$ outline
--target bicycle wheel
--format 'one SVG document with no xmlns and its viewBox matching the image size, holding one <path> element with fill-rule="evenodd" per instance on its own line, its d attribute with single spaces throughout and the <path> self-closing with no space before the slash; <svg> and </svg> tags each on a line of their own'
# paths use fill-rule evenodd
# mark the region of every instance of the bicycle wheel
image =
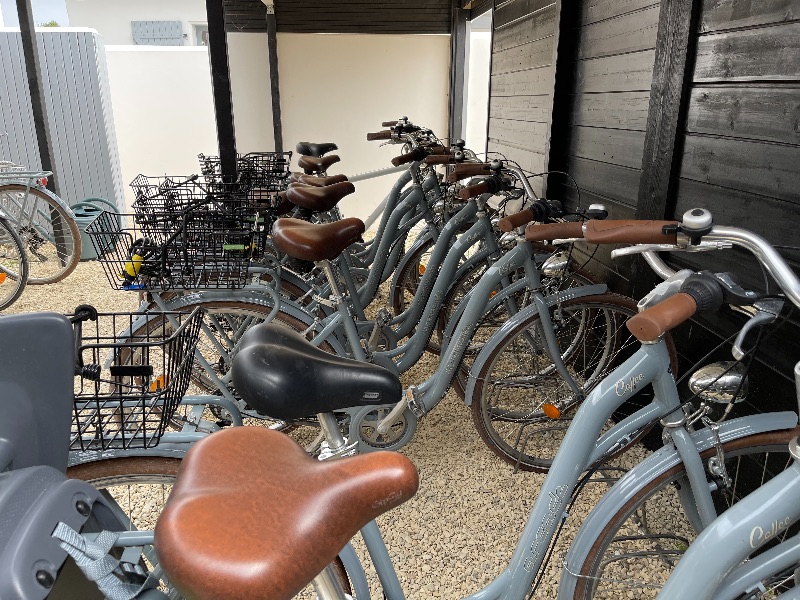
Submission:
<svg viewBox="0 0 800 600">
<path fill-rule="evenodd" d="M 97 488 L 111 504 L 120 520 L 128 526 L 128 530 L 152 531 L 163 509 L 176 478 L 181 460 L 176 458 L 137 456 L 103 460 L 70 467 L 67 471 L 68 477 L 85 481 Z M 160 579 L 159 589 L 171 599 L 178 600 L 184 597 L 170 583 L 159 566 L 156 554 L 152 546 L 144 546 L 141 559 L 148 570 Z M 341 561 L 338 557 L 333 564 L 340 582 L 347 593 L 352 593 L 348 575 Z M 308 588 L 297 598 L 313 598 L 313 592 Z"/>
<path fill-rule="evenodd" d="M 509 332 L 480 368 L 471 404 L 474 423 L 482 439 L 500 457 L 519 468 L 543 472 L 548 470 L 579 404 L 568 384 L 558 373 L 546 349 L 541 322 L 537 313 Z M 636 304 L 630 299 L 614 294 L 604 294 L 567 301 L 551 310 L 554 332 L 565 363 L 570 374 L 586 395 L 609 372 L 632 354 L 640 345 L 624 326 L 628 318 L 637 313 Z M 557 420 L 550 419 L 541 411 L 545 402 L 559 407 L 562 417 Z"/>
<path fill-rule="evenodd" d="M 22 294 L 28 279 L 28 260 L 23 248 L 23 243 L 14 229 L 4 220 L 0 218 L 0 310 L 7 308 L 13 304 Z"/>
<path fill-rule="evenodd" d="M 687 479 L 684 465 L 680 464 L 650 481 L 645 483 L 631 501 L 610 518 L 581 566 L 573 572 L 579 576 L 574 594 L 575 599 L 633 597 L 637 598 L 654 598 L 687 547 L 698 535 L 684 512 L 677 492 Z M 788 442 L 799 434 L 796 430 L 764 433 L 733 440 L 724 444 L 725 464 L 732 481 L 732 489 L 727 491 L 718 490 L 712 493 L 718 514 L 793 463 L 788 451 Z M 763 582 L 767 591 L 746 598 L 775 598 L 794 582 L 779 576 Z M 800 525 L 796 524 L 759 549 L 759 553 L 797 533 Z M 713 447 L 702 454 L 707 470 L 707 460 L 717 452 Z M 709 480 L 719 481 L 718 477 L 708 473 Z"/>
<path fill-rule="evenodd" d="M 241 336 L 251 327 L 264 322 L 272 315 L 272 309 L 268 306 L 242 300 L 209 300 L 187 301 L 179 298 L 167 305 L 167 309 L 189 312 L 199 307 L 205 311 L 197 348 L 212 369 L 212 374 L 196 360 L 193 364 L 191 382 L 187 395 L 217 395 L 220 391 L 215 378 L 235 397 L 246 424 L 267 427 L 288 433 L 309 452 L 314 453 L 323 439 L 317 422 L 311 414 L 309 420 L 289 423 L 272 418 L 247 405 L 237 394 L 229 373 Z M 309 324 L 279 310 L 271 322 L 301 332 L 307 328 Z M 153 318 L 141 326 L 159 329 L 163 327 L 170 328 L 169 324 L 163 324 L 163 318 Z M 228 422 L 229 415 L 215 406 L 211 410 L 215 418 Z M 177 426 L 188 407 L 179 407 L 175 419 Z M 323 342 L 319 348 L 332 353 L 336 353 L 330 345 Z M 144 331 L 138 331 L 135 335 L 142 335 Z"/>
<path fill-rule="evenodd" d="M 503 302 L 482 317 L 462 359 L 461 364 L 453 380 L 453 389 L 462 400 L 464 399 L 469 373 L 473 363 L 483 346 L 492 336 L 511 316 Z M 440 346 L 443 342 L 448 322 L 464 296 L 474 287 L 489 265 L 483 264 L 464 274 L 456 284 L 451 288 L 439 313 L 436 336 Z M 562 290 L 597 283 L 592 276 L 581 271 L 576 271 L 563 277 L 543 279 L 542 284 L 545 295 L 550 295 Z M 513 295 L 517 310 L 521 310 L 531 302 L 530 292 L 527 288 Z M 512 283 L 520 278 L 524 277 L 524 270 L 520 269 L 508 277 Z"/>
<path fill-rule="evenodd" d="M 119 519 L 127 526 L 127 530 L 152 531 L 169 495 L 181 462 L 178 458 L 136 456 L 131 457 L 101 460 L 67 468 L 67 477 L 88 482 L 100 491 L 110 503 Z M 171 587 L 158 566 L 158 561 L 152 546 L 145 546 L 142 551 L 142 558 L 148 570 L 159 578 L 161 582 L 160 589 L 172 599 L 183 598 L 180 594 Z"/>
<path fill-rule="evenodd" d="M 29 284 L 48 284 L 60 281 L 69 275 L 75 268 L 81 257 L 81 237 L 77 224 L 67 208 L 59 199 L 48 191 L 37 188 L 28 188 L 22 184 L 0 184 L 0 208 L 5 210 L 21 238 L 29 259 Z"/>
</svg>

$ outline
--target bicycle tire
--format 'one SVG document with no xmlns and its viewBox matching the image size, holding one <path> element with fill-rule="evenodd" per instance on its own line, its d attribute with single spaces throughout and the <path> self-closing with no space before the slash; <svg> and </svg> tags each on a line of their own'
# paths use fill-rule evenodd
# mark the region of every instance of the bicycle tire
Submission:
<svg viewBox="0 0 800 600">
<path fill-rule="evenodd" d="M 453 390 L 464 401 L 470 371 L 473 361 L 479 353 L 485 342 L 489 340 L 496 330 L 511 317 L 505 310 L 505 304 L 501 304 L 482 318 L 470 343 L 466 350 L 452 384 Z M 446 297 L 439 314 L 436 335 L 440 347 L 444 340 L 448 322 L 453 315 L 453 311 L 491 264 L 484 263 L 467 272 L 452 286 Z M 561 290 L 577 286 L 597 284 L 596 278 L 583 271 L 575 271 L 562 278 L 547 278 L 542 282 L 546 295 L 553 294 Z M 530 299 L 525 297 L 528 289 L 514 295 L 519 311 L 527 305 Z M 509 276 L 512 282 L 519 276 L 524 276 L 524 270 L 521 269 Z"/>
<path fill-rule="evenodd" d="M 629 591 L 632 584 L 637 584 L 636 598 L 648 598 L 655 597 L 685 548 L 697 535 L 684 514 L 677 496 L 676 488 L 685 477 L 685 470 L 682 463 L 643 484 L 631 500 L 608 519 L 579 568 L 574 571 L 578 576 L 573 598 L 584 600 L 591 598 L 618 598 L 619 592 L 613 590 L 621 584 Z M 735 483 L 732 501 L 727 501 L 719 490 L 712 493 L 718 513 L 763 483 L 762 477 L 772 476 L 793 462 L 787 450 L 789 441 L 798 435 L 798 429 L 757 434 L 726 442 L 723 446 L 729 474 Z M 650 581 L 621 579 L 623 568 L 628 573 L 635 572 L 637 578 L 649 577 Z M 707 471 L 707 460 L 716 454 L 716 448 L 711 448 L 700 454 Z M 744 481 L 745 469 L 755 469 L 754 474 L 761 470 L 761 476 Z M 648 533 L 658 525 L 671 529 L 670 533 Z M 622 561 L 640 559 L 640 566 L 626 568 Z M 791 536 L 800 529 L 800 525 L 795 524 L 782 537 Z M 658 509 L 649 514 L 646 507 L 649 502 Z M 759 552 L 771 547 L 769 543 L 759 548 Z M 736 473 L 729 467 L 736 462 Z M 743 481 L 744 490 L 738 487 Z"/>
<path fill-rule="evenodd" d="M 572 415 L 579 406 L 566 382 L 557 372 L 546 350 L 540 329 L 540 316 L 536 312 L 508 332 L 480 367 L 471 401 L 473 422 L 483 441 L 502 459 L 523 470 L 546 472 L 550 466 Z M 586 393 L 612 369 L 636 350 L 639 344 L 623 325 L 627 319 L 637 313 L 636 304 L 630 299 L 610 293 L 570 300 L 552 309 L 562 317 L 553 319 L 564 362 Z M 540 408 L 546 402 L 561 407 L 562 418 L 554 421 L 545 416 Z M 507 386 L 505 392 L 494 401 L 496 391 L 502 385 Z M 564 398 L 573 399 L 564 404 Z M 529 450 L 530 442 L 536 444 Z"/>
<path fill-rule="evenodd" d="M 22 294 L 28 281 L 29 271 L 28 261 L 22 241 L 16 231 L 5 219 L 0 219 L 0 311 L 10 307 Z"/>
<path fill-rule="evenodd" d="M 81 257 L 81 236 L 77 223 L 66 206 L 62 201 L 48 191 L 33 187 L 29 188 L 23 184 L 10 183 L 0 185 L 0 208 L 5 209 L 20 235 L 29 260 L 29 272 L 28 283 L 32 285 L 50 284 L 61 281 L 74 271 Z M 20 196 L 27 193 L 35 198 L 35 216 L 21 216 L 21 205 L 13 199 L 26 200 Z M 62 224 L 63 248 L 59 249 L 54 230 L 58 228 Z"/>
<path fill-rule="evenodd" d="M 107 498 L 114 498 L 117 509 L 123 512 L 131 524 L 139 530 L 152 530 L 169 494 L 165 486 L 171 486 L 176 479 L 181 460 L 176 458 L 143 456 L 112 458 L 78 465 L 68 468 L 67 473 L 68 477 L 85 481 L 102 491 Z M 151 501 L 142 506 L 134 502 L 135 497 L 148 494 L 142 487 L 149 485 L 161 487 L 163 501 L 157 505 Z M 352 594 L 349 576 L 340 558 L 337 557 L 333 564 L 336 575 L 346 593 Z M 171 600 L 179 600 L 184 597 L 169 584 L 168 580 L 163 575 L 159 574 L 160 588 Z M 159 573 L 157 561 L 154 552 L 149 554 L 145 564 L 150 572 Z M 133 515 L 142 515 L 146 508 L 151 511 L 138 521 L 134 523 Z M 124 490 L 113 490 L 109 488 L 131 486 Z M 307 597 L 306 593 L 297 597 Z M 145 551 L 149 550 L 153 547 L 146 547 Z"/>
</svg>

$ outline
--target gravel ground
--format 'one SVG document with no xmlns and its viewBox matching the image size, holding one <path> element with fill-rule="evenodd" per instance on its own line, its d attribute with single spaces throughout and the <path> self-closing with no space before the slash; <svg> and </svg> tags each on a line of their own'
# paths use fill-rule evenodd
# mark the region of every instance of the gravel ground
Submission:
<svg viewBox="0 0 800 600">
<path fill-rule="evenodd" d="M 468 410 L 451 390 L 439 407 L 421 421 L 415 439 L 403 450 L 419 468 L 421 483 L 417 497 L 378 520 L 408 598 L 458 598 L 477 591 L 499 574 L 509 558 L 543 479 L 539 474 L 513 473 L 512 467 L 499 459 L 482 443 L 473 426 Z M 46 310 L 68 312 L 81 303 L 93 304 L 102 311 L 133 311 L 137 305 L 136 294 L 111 290 L 98 263 L 81 263 L 73 274 L 62 283 L 46 286 L 29 286 L 21 298 L 7 313 Z M 586 515 L 605 488 L 605 484 L 589 484 L 570 516 L 543 585 L 535 598 L 555 598 L 560 562 L 566 547 Z M 433 374 L 439 358 L 427 354 L 423 360 L 404 376 L 404 384 L 419 383 Z"/>
</svg>

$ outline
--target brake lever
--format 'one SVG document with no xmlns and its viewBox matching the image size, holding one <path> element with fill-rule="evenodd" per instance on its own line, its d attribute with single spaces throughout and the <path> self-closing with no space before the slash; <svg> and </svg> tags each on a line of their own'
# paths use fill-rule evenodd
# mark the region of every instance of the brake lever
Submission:
<svg viewBox="0 0 800 600">
<path fill-rule="evenodd" d="M 784 304 L 784 300 L 779 298 L 768 298 L 759 300 L 752 304 L 752 309 L 748 310 L 743 307 L 734 307 L 745 313 L 753 314 L 752 316 L 745 324 L 733 344 L 732 353 L 733 357 L 737 360 L 741 360 L 745 357 L 746 353 L 743 349 L 743 343 L 748 334 L 753 329 L 774 322 L 780 314 Z"/>
</svg>

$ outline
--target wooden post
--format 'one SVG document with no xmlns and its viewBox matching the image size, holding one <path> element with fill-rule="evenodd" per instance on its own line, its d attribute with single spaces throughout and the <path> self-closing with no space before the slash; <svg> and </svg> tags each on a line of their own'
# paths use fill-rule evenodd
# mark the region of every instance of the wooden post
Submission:
<svg viewBox="0 0 800 600">
<path fill-rule="evenodd" d="M 276 152 L 283 152 L 282 120 L 281 116 L 280 93 L 278 66 L 275 7 L 273 0 L 263 0 L 266 5 L 266 17 L 268 41 L 269 65 L 272 106 L 272 117 L 274 136 L 274 146 Z"/>
<path fill-rule="evenodd" d="M 229 69 L 223 0 L 206 0 L 206 4 L 209 33 L 209 53 L 217 130 L 222 175 L 224 180 L 235 181 L 237 162 L 234 119 L 231 92 L 230 75 Z"/>
<path fill-rule="evenodd" d="M 464 136 L 464 90 L 466 75 L 466 60 L 467 46 L 466 23 L 468 11 L 456 6 L 452 10 L 450 51 L 451 55 L 450 66 L 450 87 L 448 136 L 451 142 Z"/>
<path fill-rule="evenodd" d="M 16 0 L 17 8 L 22 39 L 23 51 L 30 93 L 33 116 L 42 170 L 54 172 L 54 148 L 49 127 L 45 102 L 45 95 L 32 10 L 31 0 Z M 48 188 L 59 196 L 58 180 L 55 174 L 48 179 Z"/>
<path fill-rule="evenodd" d="M 695 51 L 696 26 L 700 0 L 673 0 L 661 3 L 650 97 L 636 215 L 639 219 L 661 219 L 669 217 L 673 208 L 672 197 L 682 152 L 682 126 L 685 122 Z"/>
<path fill-rule="evenodd" d="M 683 148 L 683 129 L 689 100 L 695 53 L 697 24 L 701 0 L 673 0 L 661 3 L 652 80 L 642 162 L 642 167 L 636 211 L 636 219 L 659 219 L 672 218 L 675 204 L 675 190 Z M 646 293 L 660 280 L 638 255 L 630 264 L 631 295 L 637 297 Z"/>
</svg>

